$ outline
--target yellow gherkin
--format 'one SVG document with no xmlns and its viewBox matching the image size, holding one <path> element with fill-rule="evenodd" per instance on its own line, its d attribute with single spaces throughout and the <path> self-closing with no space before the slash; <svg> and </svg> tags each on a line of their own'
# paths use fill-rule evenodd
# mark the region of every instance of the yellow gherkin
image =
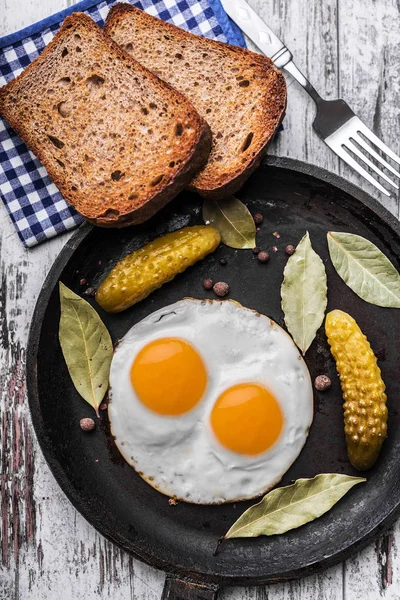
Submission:
<svg viewBox="0 0 400 600">
<path fill-rule="evenodd" d="M 96 295 L 97 302 L 103 309 L 109 312 L 119 312 L 137 303 L 190 266 L 202 259 L 217 248 L 221 240 L 219 232 L 211 226 L 194 226 L 186 227 L 158 238 L 120 260 L 100 285 Z"/>
<path fill-rule="evenodd" d="M 336 362 L 336 367 L 340 378 L 344 401 L 344 423 L 348 457 L 352 465 L 359 470 L 369 469 L 376 461 L 387 432 L 387 413 L 385 387 L 375 356 L 367 339 L 353 318 L 348 314 L 340 310 L 334 310 L 327 314 L 325 327 L 331 351 Z"/>
</svg>

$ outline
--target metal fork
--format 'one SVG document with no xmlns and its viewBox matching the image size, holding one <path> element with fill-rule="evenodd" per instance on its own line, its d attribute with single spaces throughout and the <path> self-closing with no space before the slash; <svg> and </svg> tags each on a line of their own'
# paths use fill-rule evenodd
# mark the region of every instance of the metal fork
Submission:
<svg viewBox="0 0 400 600">
<path fill-rule="evenodd" d="M 346 102 L 341 99 L 329 101 L 322 99 L 315 89 L 293 62 L 291 53 L 286 49 L 291 58 L 283 66 L 308 93 L 315 102 L 317 109 L 316 117 L 313 122 L 313 128 L 317 134 L 334 152 L 381 192 L 390 197 L 390 192 L 366 169 L 353 157 L 356 157 L 387 183 L 395 189 L 399 189 L 399 185 L 382 170 L 384 168 L 396 177 L 400 179 L 400 171 L 396 169 L 375 150 L 379 150 L 400 166 L 400 158 L 377 137 L 355 114 Z"/>
<path fill-rule="evenodd" d="M 359 119 L 343 99 L 329 101 L 322 99 L 315 89 L 294 63 L 292 53 L 255 12 L 245 0 L 221 0 L 227 13 L 252 41 L 258 46 L 261 51 L 272 59 L 278 68 L 284 68 L 307 92 L 315 102 L 317 109 L 317 113 L 313 124 L 313 128 L 317 134 L 334 152 L 381 192 L 387 196 L 391 196 L 390 192 L 379 182 L 378 177 L 398 191 L 399 185 L 383 169 L 396 178 L 400 178 L 400 170 L 393 167 L 380 153 L 384 153 L 391 160 L 400 165 L 400 157 L 393 152 Z"/>
</svg>

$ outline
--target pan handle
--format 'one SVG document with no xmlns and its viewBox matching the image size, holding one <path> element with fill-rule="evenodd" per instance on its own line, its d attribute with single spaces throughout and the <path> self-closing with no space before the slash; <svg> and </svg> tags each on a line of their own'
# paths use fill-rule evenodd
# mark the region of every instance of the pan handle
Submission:
<svg viewBox="0 0 400 600">
<path fill-rule="evenodd" d="M 214 584 L 205 584 L 196 582 L 187 578 L 178 578 L 172 574 L 167 574 L 162 594 L 161 600 L 217 600 L 218 586 Z"/>
</svg>

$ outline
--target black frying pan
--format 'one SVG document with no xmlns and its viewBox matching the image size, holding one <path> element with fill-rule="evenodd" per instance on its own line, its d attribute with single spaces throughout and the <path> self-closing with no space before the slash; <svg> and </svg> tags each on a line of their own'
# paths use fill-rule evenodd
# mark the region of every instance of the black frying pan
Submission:
<svg viewBox="0 0 400 600">
<path fill-rule="evenodd" d="M 212 599 L 220 585 L 265 584 L 303 576 L 325 568 L 346 558 L 365 545 L 393 520 L 400 501 L 400 435 L 399 398 L 400 310 L 377 307 L 362 301 L 344 284 L 334 270 L 328 257 L 326 234 L 329 230 L 350 231 L 366 237 L 377 245 L 398 268 L 400 253 L 400 229 L 398 221 L 371 197 L 338 177 L 318 168 L 288 159 L 271 158 L 252 176 L 239 195 L 253 212 L 263 212 L 265 219 L 258 234 L 258 246 L 271 252 L 270 264 L 261 265 L 250 251 L 235 251 L 224 246 L 137 305 L 118 315 L 105 314 L 90 297 L 116 341 L 135 323 L 150 313 L 185 296 L 213 297 L 201 287 L 205 278 L 228 281 L 232 287 L 230 297 L 283 323 L 280 305 L 280 286 L 287 257 L 283 249 L 289 243 L 296 244 L 308 229 L 314 247 L 326 264 L 329 286 L 329 309 L 340 308 L 352 314 L 368 337 L 378 357 L 388 392 L 389 434 L 377 464 L 367 475 L 368 483 L 357 486 L 328 513 L 316 521 L 280 536 L 225 541 L 214 557 L 216 541 L 252 502 L 213 506 L 199 506 L 182 503 L 170 507 L 167 498 L 150 487 L 121 458 L 110 435 L 106 411 L 92 434 L 84 434 L 79 427 L 80 418 L 93 415 L 92 409 L 79 397 L 70 380 L 58 341 L 59 308 L 58 283 L 60 279 L 77 293 L 82 293 L 81 277 L 94 287 L 122 255 L 159 235 L 182 226 L 201 222 L 201 198 L 185 192 L 154 218 L 142 226 L 123 230 L 106 230 L 83 225 L 64 247 L 49 273 L 38 300 L 31 327 L 27 365 L 29 400 L 35 430 L 45 456 L 59 484 L 73 504 L 99 532 L 136 557 L 169 573 L 164 591 L 164 597 Z M 344 441 L 341 391 L 322 329 L 305 357 L 313 379 L 317 374 L 328 374 L 334 382 L 331 391 L 323 393 L 315 392 L 315 415 L 308 440 L 300 456 L 283 478 L 282 484 L 324 472 L 358 474 L 348 463 Z M 229 264 L 221 267 L 219 259 L 226 256 Z M 280 239 L 271 235 L 279 231 Z"/>
</svg>

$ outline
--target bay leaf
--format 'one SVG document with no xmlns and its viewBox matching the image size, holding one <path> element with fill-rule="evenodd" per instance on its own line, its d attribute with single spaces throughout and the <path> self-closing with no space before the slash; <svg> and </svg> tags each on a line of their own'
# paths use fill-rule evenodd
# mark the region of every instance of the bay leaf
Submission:
<svg viewBox="0 0 400 600">
<path fill-rule="evenodd" d="M 243 537 L 256 537 L 262 535 L 273 535 L 282 534 L 290 530 L 301 526 L 316 519 L 331 509 L 353 486 L 366 481 L 366 478 L 348 476 L 341 474 L 327 473 L 329 474 L 320 474 L 311 479 L 298 479 L 294 484 L 271 491 L 258 503 L 246 510 L 233 525 L 225 535 L 224 539 Z"/>
<path fill-rule="evenodd" d="M 284 270 L 284 278 L 281 288 L 282 309 L 284 313 L 285 324 L 294 341 L 304 355 L 315 337 L 317 331 L 323 320 L 327 304 L 327 282 L 325 268 L 321 259 L 312 247 L 308 231 L 298 244 L 295 252 L 288 260 Z"/>
<path fill-rule="evenodd" d="M 221 200 L 217 200 L 205 199 L 203 205 L 203 219 L 206 224 L 210 224 L 218 230 L 221 236 L 222 242 L 228 246 L 238 249 L 247 249 L 256 247 L 256 229 L 253 217 L 245 205 L 237 197 L 231 196 Z"/>
<path fill-rule="evenodd" d="M 400 307 L 400 275 L 388 258 L 371 242 L 365 238 L 355 234 L 339 232 L 329 232 L 327 236 L 330 255 L 333 264 L 338 274 L 349 287 L 360 297 L 367 302 L 380 306 L 398 308 Z"/>
<path fill-rule="evenodd" d="M 113 354 L 113 346 L 109 332 L 93 307 L 86 301 L 60 282 L 59 286 L 61 311 L 59 330 L 59 339 L 65 361 L 70 375 L 76 389 L 83 398 L 95 409 L 97 416 L 99 416 L 98 409 L 108 388 L 110 365 Z"/>
</svg>

